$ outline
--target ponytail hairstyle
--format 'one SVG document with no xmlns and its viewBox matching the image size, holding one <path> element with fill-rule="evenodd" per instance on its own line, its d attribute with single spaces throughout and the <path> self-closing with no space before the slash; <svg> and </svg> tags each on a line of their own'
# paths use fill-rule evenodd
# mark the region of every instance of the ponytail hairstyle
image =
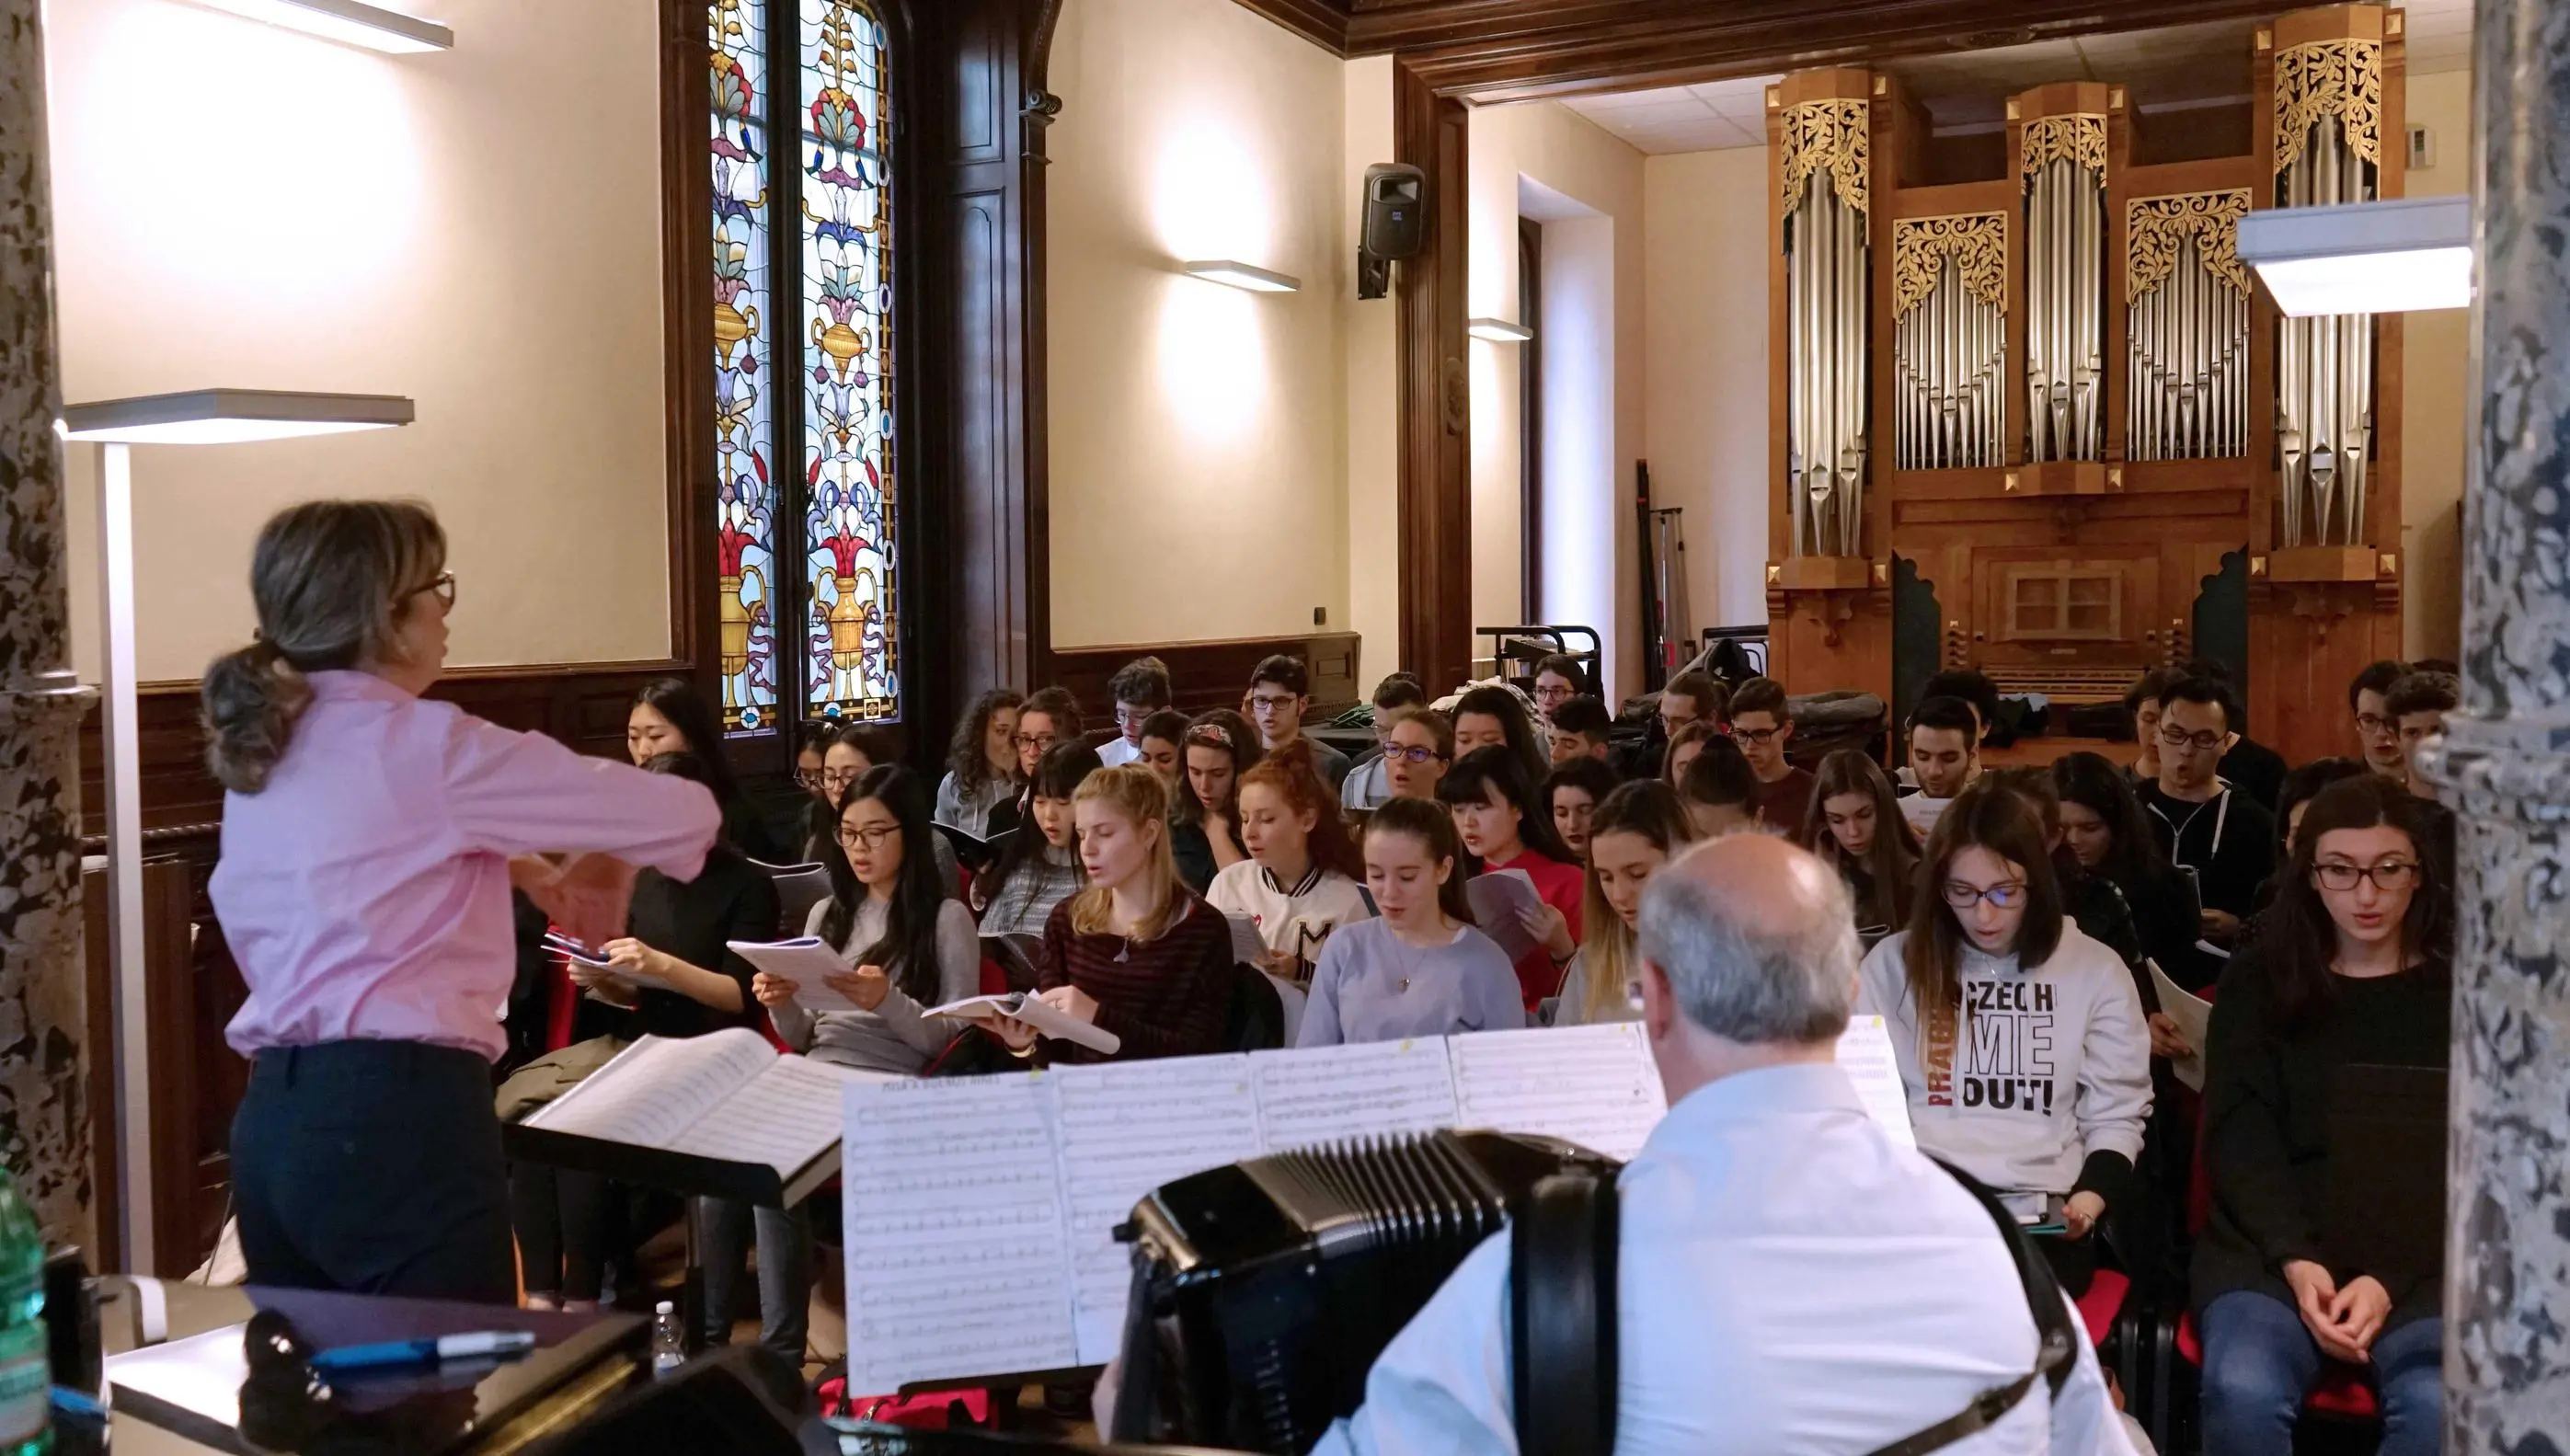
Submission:
<svg viewBox="0 0 2570 1456">
<path fill-rule="evenodd" d="M 1583 954 L 1586 968 L 1583 1020 L 1589 1024 L 1613 1019 L 1622 1013 L 1634 971 L 1636 937 L 1604 897 L 1593 859 L 1584 868 Z M 1590 823 L 1590 844 L 1603 834 L 1632 835 L 1651 843 L 1665 858 L 1675 859 L 1693 839 L 1693 829 L 1677 791 L 1660 779 L 1637 779 L 1614 788 L 1597 806 Z"/>
<path fill-rule="evenodd" d="M 1469 875 L 1469 864 L 1450 810 L 1441 802 L 1423 799 L 1391 798 L 1371 812 L 1364 829 L 1367 842 L 1385 835 L 1406 835 L 1422 845 L 1432 861 L 1449 861 L 1450 870 L 1439 890 L 1439 905 L 1446 918 L 1463 925 L 1476 925 L 1465 888 Z M 1504 754 L 1505 749 L 1494 744 L 1488 751 Z"/>
<path fill-rule="evenodd" d="M 1277 791 L 1294 814 L 1312 813 L 1316 819 L 1305 844 L 1311 864 L 1363 883 L 1365 874 L 1362 854 L 1341 816 L 1341 804 L 1320 777 L 1310 753 L 1289 743 L 1286 750 L 1268 753 L 1239 777 L 1240 789 L 1257 782 Z"/>
<path fill-rule="evenodd" d="M 1130 939 L 1144 942 L 1157 939 L 1173 925 L 1192 897 L 1177 875 L 1170 842 L 1168 791 L 1155 771 L 1138 762 L 1097 769 L 1084 778 L 1073 795 L 1074 803 L 1102 802 L 1140 833 L 1152 836 L 1148 862 L 1137 872 L 1151 880 L 1154 907 L 1148 918 L 1136 924 Z M 1105 934 L 1111 918 L 1112 892 L 1106 885 L 1089 884 L 1069 901 L 1071 927 L 1077 934 Z"/>
<path fill-rule="evenodd" d="M 848 810 L 868 800 L 879 802 L 898 822 L 904 856 L 889 900 L 882 938 L 857 953 L 855 964 L 881 966 L 895 986 L 922 1005 L 935 1005 L 942 983 L 937 946 L 938 923 L 949 889 L 937 862 L 930 793 L 919 776 L 898 763 L 881 763 L 869 770 L 839 798 L 834 817 L 833 842 L 824 860 L 833 893 L 820 927 L 822 939 L 835 949 L 843 946 L 870 891 L 856 876 L 835 836 Z"/>
<path fill-rule="evenodd" d="M 312 698 L 307 674 L 394 664 L 398 630 L 422 593 L 436 586 L 446 563 L 447 540 L 430 507 L 415 501 L 323 500 L 291 506 L 268 519 L 255 544 L 250 576 L 257 631 L 251 645 L 213 660 L 203 678 L 201 712 L 210 771 L 229 792 L 260 792 L 290 742 L 293 728 Z"/>
</svg>

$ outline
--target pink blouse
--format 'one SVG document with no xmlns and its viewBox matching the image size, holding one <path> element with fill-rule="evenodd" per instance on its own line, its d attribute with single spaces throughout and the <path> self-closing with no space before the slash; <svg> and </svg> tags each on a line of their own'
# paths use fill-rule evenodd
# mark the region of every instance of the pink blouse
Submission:
<svg viewBox="0 0 2570 1456">
<path fill-rule="evenodd" d="M 369 673 L 313 673 L 313 698 L 261 792 L 225 794 L 220 859 L 210 883 L 211 900 L 250 995 L 225 1032 L 237 1052 L 347 1040 L 408 1040 L 467 1049 L 496 1060 L 506 1045 L 499 1021 L 515 976 L 508 858 L 533 851 L 605 851 L 684 881 L 698 873 L 720 823 L 713 796 L 700 784 L 578 753 L 549 737 L 503 729 L 446 703 L 425 701 Z"/>
</svg>

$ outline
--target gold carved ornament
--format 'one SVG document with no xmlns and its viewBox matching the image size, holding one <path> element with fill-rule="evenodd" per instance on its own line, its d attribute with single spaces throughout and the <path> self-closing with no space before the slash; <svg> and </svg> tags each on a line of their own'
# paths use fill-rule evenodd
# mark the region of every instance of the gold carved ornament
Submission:
<svg viewBox="0 0 2570 1456">
<path fill-rule="evenodd" d="M 2006 215 L 1999 213 L 1895 220 L 1894 246 L 1895 272 L 1895 317 L 1908 313 L 1935 289 L 1944 258 L 1952 256 L 1965 289 L 1992 307 L 2004 311 L 2006 304 L 2007 255 Z"/>
<path fill-rule="evenodd" d="M 2154 290 L 2173 273 L 2181 243 L 2190 236 L 2196 240 L 2198 256 L 2204 268 L 2225 285 L 2244 295 L 2251 291 L 2248 273 L 2236 252 L 2238 223 L 2250 209 L 2251 195 L 2245 188 L 2226 191 L 2135 199 L 2128 204 L 2127 246 L 2127 300 L 2137 298 Z"/>
<path fill-rule="evenodd" d="M 2073 114 L 2042 118 L 2024 124 L 2021 135 L 2021 172 L 2030 188 L 2033 176 L 2053 160 L 2065 160 L 2094 170 L 2102 177 L 2106 166 L 2107 144 L 2106 118 L 2092 114 Z"/>
<path fill-rule="evenodd" d="M 2281 175 L 2303 156 L 2313 124 L 2325 117 L 2337 117 L 2351 149 L 2363 161 L 2379 166 L 2382 99 L 2380 43 L 2371 39 L 2346 38 L 2309 42 L 2279 52 L 2275 61 L 2274 94 L 2276 125 L 2274 170 Z"/>
<path fill-rule="evenodd" d="M 1841 202 L 1860 212 L 1869 210 L 1870 106 L 1862 99 L 1834 99 L 1803 103 L 1784 109 L 1780 114 L 1782 161 L 1782 207 L 1790 214 L 1798 205 L 1808 177 L 1823 170 L 1831 176 Z"/>
</svg>

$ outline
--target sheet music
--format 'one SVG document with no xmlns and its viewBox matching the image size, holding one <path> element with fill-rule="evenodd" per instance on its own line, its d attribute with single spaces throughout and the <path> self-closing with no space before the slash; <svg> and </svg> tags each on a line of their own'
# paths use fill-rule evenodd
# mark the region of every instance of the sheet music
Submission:
<svg viewBox="0 0 2570 1456">
<path fill-rule="evenodd" d="M 842 1089 L 852 1083 L 897 1081 L 892 1075 L 841 1067 L 789 1055 L 776 1058 L 748 1084 L 705 1111 L 669 1150 L 705 1159 L 766 1164 L 787 1180 L 827 1152 L 840 1138 Z"/>
<path fill-rule="evenodd" d="M 1915 1150 L 1917 1146 L 1899 1066 L 1884 1016 L 1852 1016 L 1837 1046 L 1836 1060 L 1852 1081 L 1868 1115 L 1899 1143 Z"/>
<path fill-rule="evenodd" d="M 1638 1023 L 1623 1022 L 1561 1029 L 1534 1029 L 1458 1035 L 1448 1039 L 1460 1126 L 1558 1137 L 1622 1161 L 1634 1157 L 1666 1110 L 1665 1096 Z"/>
<path fill-rule="evenodd" d="M 2202 1091 L 2206 1073 L 2204 1055 L 2209 1036 L 2210 1002 L 2178 986 L 2153 959 L 2145 959 L 2151 974 L 2161 1012 L 2175 1022 L 2181 1035 L 2194 1050 L 2189 1057 L 2171 1059 L 2172 1073 L 2191 1090 Z"/>
<path fill-rule="evenodd" d="M 849 1390 L 886 1394 L 909 1382 L 1064 1368 L 1077 1362 L 1061 1181 L 1048 1109 L 1051 1079 L 1043 1074 L 852 1084 L 842 1094 Z"/>
<path fill-rule="evenodd" d="M 645 1035 L 571 1091 L 525 1120 L 528 1126 L 616 1142 L 665 1149 L 675 1148 L 702 1115 L 751 1082 L 777 1060 L 776 1050 L 754 1031 L 730 1028 L 700 1036 L 674 1040 Z"/>
<path fill-rule="evenodd" d="M 1529 875 L 1518 869 L 1504 869 L 1479 875 L 1466 882 L 1467 899 L 1479 929 L 1495 941 L 1512 964 L 1527 957 L 1536 947 L 1536 942 L 1524 929 L 1521 912 L 1541 907 L 1542 901 Z"/>
<path fill-rule="evenodd" d="M 1380 1136 L 1455 1126 L 1457 1110 L 1446 1039 L 1438 1038 L 1249 1053 L 1267 1152 L 1368 1135 Z"/>
<path fill-rule="evenodd" d="M 1258 1156 L 1263 1145 L 1248 1056 L 1236 1054 L 1072 1068 L 1054 1074 L 1064 1195 L 1070 1215 L 1070 1249 L 1079 1363 L 1102 1363 L 1117 1354 L 1132 1273 L 1130 1245 L 1115 1242 L 1111 1232 L 1146 1195 L 1174 1180 Z"/>
</svg>

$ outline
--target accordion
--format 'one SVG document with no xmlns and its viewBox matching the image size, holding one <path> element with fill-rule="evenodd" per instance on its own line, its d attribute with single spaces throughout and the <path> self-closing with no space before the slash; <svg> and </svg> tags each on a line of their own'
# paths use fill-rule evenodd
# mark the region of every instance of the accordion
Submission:
<svg viewBox="0 0 2570 1456">
<path fill-rule="evenodd" d="M 1334 1420 L 1357 1409 L 1372 1362 L 1471 1251 L 1502 1226 L 1539 1181 L 1555 1174 L 1583 1172 L 1611 1183 L 1618 1164 L 1563 1141 L 1530 1136 L 1444 1131 L 1297 1151 L 1238 1163 L 1167 1184 L 1143 1201 L 1118 1234 L 1135 1244 L 1133 1290 L 1126 1316 L 1113 1440 L 1183 1442 L 1279 1453 L 1308 1451 Z"/>
</svg>

